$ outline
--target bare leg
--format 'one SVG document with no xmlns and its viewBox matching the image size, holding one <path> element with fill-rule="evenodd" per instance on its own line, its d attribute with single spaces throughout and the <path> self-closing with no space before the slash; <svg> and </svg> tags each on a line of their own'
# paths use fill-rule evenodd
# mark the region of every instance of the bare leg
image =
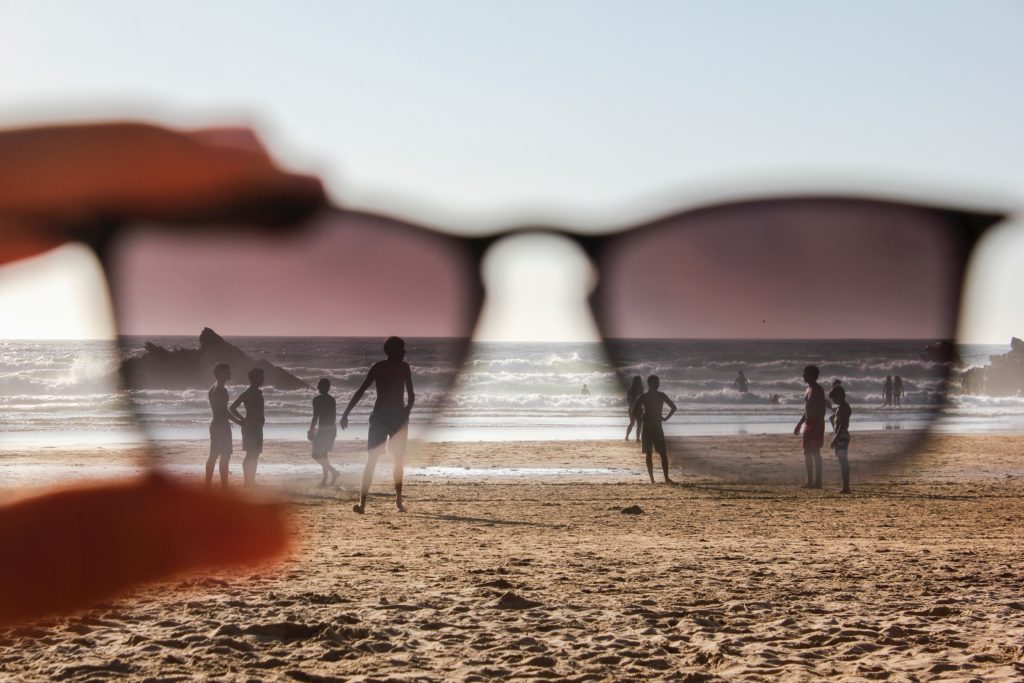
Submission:
<svg viewBox="0 0 1024 683">
<path fill-rule="evenodd" d="M 646 465 L 650 480 L 650 483 L 654 484 L 655 482 L 653 474 L 653 464 L 652 453 L 648 452 L 646 455 Z"/>
<path fill-rule="evenodd" d="M 804 453 L 805 458 L 806 478 L 803 488 L 812 488 L 814 480 L 814 465 L 812 451 L 813 450 L 805 448 Z"/>
<path fill-rule="evenodd" d="M 243 471 L 244 485 L 248 487 L 251 486 L 255 486 L 256 473 L 259 454 L 257 453 L 252 454 L 247 453 L 244 458 L 242 463 Z"/>
<path fill-rule="evenodd" d="M 208 459 L 206 463 L 205 472 L 205 485 L 207 488 L 211 487 L 214 470 L 218 455 L 215 454 L 213 445 L 211 444 L 210 451 Z"/>
<path fill-rule="evenodd" d="M 840 492 L 846 494 L 851 492 L 849 486 L 850 472 L 848 458 L 846 450 L 837 450 L 837 457 L 839 461 L 841 471 L 843 486 Z"/>
<path fill-rule="evenodd" d="M 636 418 L 631 416 L 630 420 L 625 437 L 625 440 L 628 441 L 631 433 L 633 429 L 636 422 Z"/>
<path fill-rule="evenodd" d="M 397 507 L 400 512 L 405 512 L 405 508 L 403 502 L 404 459 L 404 453 L 396 453 L 394 457 L 394 464 L 393 469 L 394 483 L 396 494 L 396 501 Z"/>
<path fill-rule="evenodd" d="M 219 466 L 219 470 L 221 485 L 222 489 L 228 489 L 230 456 L 225 455 L 220 457 Z"/>
<path fill-rule="evenodd" d="M 362 514 L 365 512 L 365 507 L 368 494 L 372 481 L 377 461 L 384 448 L 385 447 L 381 446 L 368 451 L 367 462 L 363 473 L 361 486 L 359 503 L 353 506 L 353 511 Z"/>
<path fill-rule="evenodd" d="M 326 463 L 326 459 L 318 459 L 319 464 L 321 465 L 322 471 L 322 477 L 318 487 L 325 487 L 327 484 L 329 473 L 328 464 Z"/>
<path fill-rule="evenodd" d="M 819 489 L 822 488 L 822 468 L 823 466 L 821 453 L 820 449 L 814 449 L 812 456 L 815 472 L 813 488 Z"/>
<path fill-rule="evenodd" d="M 665 483 L 673 483 L 669 475 L 669 464 L 668 460 L 667 453 L 660 453 L 661 462 L 662 466 L 664 479 Z"/>
</svg>

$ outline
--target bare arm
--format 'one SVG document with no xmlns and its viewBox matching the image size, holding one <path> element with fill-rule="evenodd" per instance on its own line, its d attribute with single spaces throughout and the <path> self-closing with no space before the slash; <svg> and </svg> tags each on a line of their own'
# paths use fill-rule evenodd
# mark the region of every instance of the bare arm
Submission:
<svg viewBox="0 0 1024 683">
<path fill-rule="evenodd" d="M 415 395 L 412 381 L 411 370 L 407 363 L 405 369 L 406 373 L 405 386 L 408 398 L 406 406 L 406 414 L 411 413 L 415 400 Z"/>
<path fill-rule="evenodd" d="M 319 415 L 317 409 L 316 399 L 314 397 L 313 402 L 313 413 L 309 429 L 310 432 L 316 427 L 319 419 Z"/>
<path fill-rule="evenodd" d="M 798 435 L 800 432 L 801 427 L 802 427 L 806 420 L 806 412 L 801 417 L 794 429 L 794 435 Z"/>
<path fill-rule="evenodd" d="M 642 419 L 643 415 L 643 403 L 639 397 L 633 401 L 631 410 L 633 417 L 638 421 Z"/>
<path fill-rule="evenodd" d="M 348 416 L 358 403 L 369 387 L 375 379 L 374 369 L 372 366 L 363 382 L 353 395 L 340 420 L 340 425 L 343 430 L 348 428 Z"/>
<path fill-rule="evenodd" d="M 668 415 L 664 416 L 662 422 L 666 421 L 672 417 L 677 410 L 677 406 L 666 394 L 662 394 L 664 400 L 670 409 Z"/>
<path fill-rule="evenodd" d="M 243 401 L 247 395 L 249 389 L 246 389 L 236 398 L 229 407 L 228 411 L 238 422 L 238 424 L 243 425 L 245 424 L 245 417 L 238 412 L 237 408 Z"/>
</svg>

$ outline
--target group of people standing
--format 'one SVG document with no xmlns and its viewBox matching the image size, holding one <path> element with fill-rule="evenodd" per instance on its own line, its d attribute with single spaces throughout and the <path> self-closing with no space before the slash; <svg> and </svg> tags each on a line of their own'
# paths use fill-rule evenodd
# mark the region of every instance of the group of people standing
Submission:
<svg viewBox="0 0 1024 683">
<path fill-rule="evenodd" d="M 402 493 L 408 421 L 415 399 L 410 366 L 404 362 L 405 341 L 398 337 L 389 337 L 384 344 L 385 359 L 372 365 L 360 387 L 356 390 L 337 424 L 344 430 L 348 427 L 350 414 L 372 384 L 376 390 L 376 400 L 370 416 L 367 443 L 368 456 L 361 483 L 360 498 L 353 511 L 363 514 L 377 461 L 382 453 L 389 452 L 394 458 L 394 477 L 397 508 L 405 512 Z M 230 405 L 226 383 L 231 379 L 231 367 L 221 362 L 213 368 L 215 383 L 207 393 L 212 414 L 210 426 L 210 451 L 205 474 L 206 485 L 211 487 L 215 468 L 219 465 L 221 486 L 227 488 L 229 479 L 229 464 L 233 449 L 232 422 L 240 425 L 242 437 L 244 486 L 255 486 L 258 459 L 263 450 L 263 430 L 265 423 L 265 406 L 263 394 L 264 372 L 259 367 L 248 371 L 249 386 Z M 312 417 L 307 437 L 312 444 L 312 457 L 322 468 L 321 487 L 335 482 L 340 472 L 328 461 L 336 439 L 336 401 L 330 393 L 331 384 L 329 378 L 321 378 L 317 385 L 318 395 L 312 399 Z"/>
<path fill-rule="evenodd" d="M 841 380 L 835 379 L 827 398 L 823 387 L 818 382 L 820 371 L 814 364 L 804 367 L 802 377 L 807 386 L 804 398 L 805 410 L 794 429 L 794 435 L 801 436 L 806 468 L 805 488 L 822 488 L 822 460 L 821 451 L 824 446 L 826 413 L 832 408 L 831 421 L 834 435 L 829 446 L 835 450 L 841 471 L 843 495 L 850 493 L 850 473 L 848 453 L 851 438 L 849 430 L 852 411 Z M 625 438 L 627 442 L 636 427 L 636 441 L 642 444 L 642 450 L 646 456 L 646 464 L 651 483 L 654 483 L 652 451 L 657 451 L 661 457 L 665 482 L 670 484 L 666 442 L 662 424 L 676 412 L 676 406 L 668 396 L 659 390 L 660 380 L 655 374 L 648 377 L 646 393 L 641 376 L 634 376 L 626 396 L 630 419 Z M 743 393 L 748 392 L 748 381 L 741 370 L 734 384 Z M 669 408 L 668 415 L 663 415 L 666 404 Z"/>
<path fill-rule="evenodd" d="M 905 393 L 903 381 L 900 376 L 887 376 L 883 386 L 882 394 L 884 401 L 883 406 L 900 406 L 903 397 Z"/>
</svg>

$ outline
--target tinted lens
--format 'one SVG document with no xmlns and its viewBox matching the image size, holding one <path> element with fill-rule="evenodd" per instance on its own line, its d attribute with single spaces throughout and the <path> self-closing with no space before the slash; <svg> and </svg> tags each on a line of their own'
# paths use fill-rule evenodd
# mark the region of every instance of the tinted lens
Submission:
<svg viewBox="0 0 1024 683">
<path fill-rule="evenodd" d="M 792 432 L 805 407 L 804 366 L 817 366 L 825 396 L 839 383 L 852 410 L 850 460 L 859 468 L 891 462 L 906 450 L 934 418 L 943 399 L 949 367 L 948 344 L 954 333 L 966 244 L 964 231 L 951 214 L 904 206 L 852 201 L 781 201 L 711 209 L 673 218 L 618 237 L 604 256 L 596 302 L 614 360 L 624 378 L 659 376 L 662 391 L 679 405 L 679 413 L 664 425 L 671 445 L 684 468 L 731 478 L 800 478 L 804 476 L 803 444 L 822 440 L 822 436 L 795 437 Z M 836 459 L 828 449 L 834 435 L 825 411 L 824 445 L 827 478 L 838 479 Z"/>
<path fill-rule="evenodd" d="M 213 230 L 207 232 L 139 229 L 123 232 L 110 251 L 113 288 L 125 355 L 123 373 L 142 422 L 157 443 L 177 444 L 170 465 L 193 469 L 206 458 L 207 446 L 243 453 L 242 428 L 224 419 L 224 399 L 231 405 L 252 383 L 251 370 L 263 370 L 264 421 L 261 473 L 313 471 L 312 448 L 332 446 L 307 434 L 320 381 L 327 378 L 336 406 L 321 423 L 320 433 L 333 426 L 374 363 L 385 360 L 384 339 L 394 336 L 403 338 L 415 396 L 410 432 L 415 437 L 444 403 L 475 318 L 479 294 L 475 260 L 460 241 L 363 214 L 332 213 L 294 234 Z M 350 429 L 338 432 L 339 448 L 365 449 L 368 417 L 373 409 L 393 410 L 394 396 L 377 394 L 374 382 L 352 414 Z M 225 393 L 214 391 L 216 366 L 226 364 Z M 398 382 L 398 405 L 408 401 L 405 382 Z M 247 401 L 237 411 L 259 410 Z"/>
</svg>

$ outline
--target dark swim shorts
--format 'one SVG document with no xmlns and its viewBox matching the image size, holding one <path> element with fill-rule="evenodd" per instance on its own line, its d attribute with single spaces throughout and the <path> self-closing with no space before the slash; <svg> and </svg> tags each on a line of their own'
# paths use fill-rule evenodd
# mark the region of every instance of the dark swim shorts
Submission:
<svg viewBox="0 0 1024 683">
<path fill-rule="evenodd" d="M 641 434 L 642 452 L 646 454 L 651 454 L 654 450 L 663 455 L 667 454 L 667 450 L 665 437 L 662 425 L 660 423 L 650 424 L 644 423 Z"/>
<path fill-rule="evenodd" d="M 802 443 L 805 450 L 821 449 L 824 445 L 824 418 L 819 421 L 806 421 L 803 428 Z"/>
<path fill-rule="evenodd" d="M 249 454 L 258 454 L 262 453 L 263 447 L 263 423 L 253 424 L 250 423 L 242 426 L 241 430 L 242 436 L 243 451 Z"/>
<path fill-rule="evenodd" d="M 403 410 L 374 411 L 370 416 L 367 443 L 368 450 L 373 450 L 382 446 L 390 439 L 389 451 L 400 455 L 404 453 L 407 437 L 407 411 Z"/>
</svg>

